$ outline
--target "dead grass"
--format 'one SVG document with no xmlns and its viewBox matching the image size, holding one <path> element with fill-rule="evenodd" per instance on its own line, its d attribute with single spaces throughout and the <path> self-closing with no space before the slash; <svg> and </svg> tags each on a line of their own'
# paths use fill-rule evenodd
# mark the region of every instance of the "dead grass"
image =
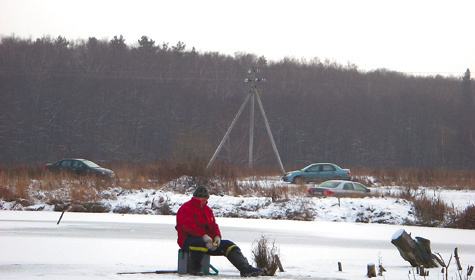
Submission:
<svg viewBox="0 0 475 280">
<path fill-rule="evenodd" d="M 276 255 L 277 257 L 277 249 L 275 245 L 275 239 L 271 245 L 266 236 L 261 236 L 261 238 L 256 242 L 252 251 L 253 256 L 257 267 L 264 270 L 266 276 L 273 276 L 277 269 L 278 265 Z"/>
<path fill-rule="evenodd" d="M 90 186 L 87 186 L 83 184 L 73 184 L 70 189 L 71 201 L 73 203 L 78 203 L 76 204 L 92 201 L 96 201 L 97 199 L 97 193 L 95 188 Z"/>
<path fill-rule="evenodd" d="M 28 182 L 24 179 L 19 179 L 15 180 L 11 180 L 9 181 L 3 180 L 1 181 L 6 181 L 0 187 L 0 198 L 2 198 L 6 201 L 19 201 L 21 200 L 26 201 L 30 200 L 29 186 L 29 182 Z"/>
<path fill-rule="evenodd" d="M 440 197 L 434 198 L 435 199 L 428 198 L 424 193 L 412 199 L 415 211 L 414 213 L 418 220 L 422 225 L 429 226 L 438 226 L 442 224 L 445 220 L 446 216 L 448 213 L 449 208 L 446 203 L 443 202 Z"/>
<path fill-rule="evenodd" d="M 461 211 L 457 211 L 449 218 L 449 222 L 450 221 L 448 226 L 452 228 L 469 229 L 475 229 L 475 205 L 470 205 L 472 206 L 468 206 L 465 210 Z"/>
<path fill-rule="evenodd" d="M 0 186 L 0 198 L 8 202 L 14 201 L 16 197 L 14 192 L 14 188 L 11 186 L 7 185 L 4 185 Z"/>
<path fill-rule="evenodd" d="M 196 159 L 188 162 L 178 161 L 162 161 L 151 163 L 133 163 L 115 162 L 105 165 L 115 171 L 116 178 L 108 180 L 95 177 L 80 177 L 66 173 L 56 174 L 44 171 L 43 166 L 34 165 L 30 166 L 20 165 L 0 166 L 0 198 L 5 201 L 14 201 L 24 205 L 32 204 L 35 197 L 31 197 L 32 189 L 44 193 L 41 199 L 45 200 L 61 209 L 70 204 L 75 204 L 75 211 L 106 211 L 95 202 L 100 200 L 103 191 L 114 187 L 127 190 L 152 189 L 186 175 L 188 179 L 177 187 L 171 187 L 176 191 L 184 193 L 192 187 L 206 184 L 211 194 L 218 195 L 271 197 L 273 203 L 286 202 L 292 197 L 304 196 L 307 192 L 307 185 L 294 186 L 290 187 L 279 185 L 262 186 L 258 183 L 252 182 L 260 177 L 281 176 L 280 171 L 275 168 L 263 167 L 248 168 L 227 163 L 216 163 L 208 170 L 206 169 L 207 161 Z M 474 229 L 474 221 L 475 211 L 473 206 L 458 212 L 444 204 L 440 198 L 429 198 L 420 192 L 419 187 L 436 187 L 444 189 L 475 189 L 475 171 L 404 169 L 351 169 L 355 180 L 371 187 L 370 178 L 383 185 L 397 185 L 403 187 L 402 191 L 384 190 L 377 190 L 370 195 L 380 197 L 389 196 L 404 199 L 413 202 L 415 214 L 422 224 L 431 226 L 448 225 L 452 227 L 469 228 Z M 312 220 L 308 214 L 304 199 L 300 202 L 302 210 L 294 213 L 296 219 Z M 169 204 L 163 203 L 156 206 L 163 208 L 163 213 L 170 213 Z M 243 183 L 242 178 L 250 178 L 248 183 Z"/>
<path fill-rule="evenodd" d="M 373 177 L 380 183 L 384 185 L 396 185 L 408 187 L 415 187 L 419 186 L 430 187 L 442 187 L 446 189 L 466 189 L 475 190 L 475 170 L 461 170 L 439 169 L 425 169 L 416 168 L 412 169 L 352 169 L 352 174 L 356 175 L 360 178 L 369 177 Z"/>
</svg>

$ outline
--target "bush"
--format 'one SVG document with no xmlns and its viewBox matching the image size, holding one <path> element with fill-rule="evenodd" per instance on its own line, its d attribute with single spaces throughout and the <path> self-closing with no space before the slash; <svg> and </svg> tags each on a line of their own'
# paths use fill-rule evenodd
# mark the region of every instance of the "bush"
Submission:
<svg viewBox="0 0 475 280">
<path fill-rule="evenodd" d="M 441 200 L 440 196 L 434 199 L 428 198 L 424 193 L 420 197 L 416 197 L 413 201 L 415 213 L 416 217 L 422 225 L 429 226 L 437 226 L 443 223 L 448 212 L 448 206 Z"/>
<path fill-rule="evenodd" d="M 449 226 L 453 228 L 468 229 L 475 229 L 475 205 L 472 205 L 467 207 L 464 211 L 456 213 L 451 218 L 449 222 Z"/>
<path fill-rule="evenodd" d="M 273 276 L 277 269 L 278 265 L 276 255 L 277 257 L 277 249 L 275 246 L 275 241 L 270 245 L 266 236 L 261 236 L 261 239 L 258 240 L 256 246 L 253 248 L 252 253 L 257 267 L 264 270 L 266 276 Z"/>
<path fill-rule="evenodd" d="M 2 199 L 8 202 L 13 201 L 18 197 L 15 195 L 14 188 L 11 187 L 7 185 L 3 185 L 1 186 L 0 187 L 0 199 Z"/>
</svg>

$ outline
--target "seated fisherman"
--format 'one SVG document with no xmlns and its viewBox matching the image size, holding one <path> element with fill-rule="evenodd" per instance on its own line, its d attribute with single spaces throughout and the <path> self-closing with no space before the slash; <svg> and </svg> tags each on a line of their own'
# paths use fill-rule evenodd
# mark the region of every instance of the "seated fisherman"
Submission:
<svg viewBox="0 0 475 280">
<path fill-rule="evenodd" d="M 208 190 L 204 186 L 200 186 L 194 191 L 192 199 L 181 206 L 176 215 L 177 223 L 176 228 L 178 235 L 177 243 L 184 251 L 188 251 L 190 255 L 190 264 L 188 273 L 199 276 L 203 275 L 201 268 L 201 260 L 205 254 L 216 256 L 225 256 L 240 272 L 241 277 L 259 276 L 264 274 L 262 270 L 251 266 L 243 255 L 240 249 L 236 244 L 229 240 L 221 240 L 221 235 L 218 224 L 216 223 L 214 215 L 211 209 L 207 204 L 209 196 Z"/>
</svg>

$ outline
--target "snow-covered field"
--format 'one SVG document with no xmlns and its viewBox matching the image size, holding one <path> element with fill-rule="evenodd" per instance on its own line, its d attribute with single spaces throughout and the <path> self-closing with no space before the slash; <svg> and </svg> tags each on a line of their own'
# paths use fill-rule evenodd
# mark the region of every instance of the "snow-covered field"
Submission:
<svg viewBox="0 0 475 280">
<path fill-rule="evenodd" d="M 414 237 L 420 236 L 431 240 L 432 251 L 439 253 L 447 263 L 457 246 L 461 258 L 462 266 L 475 265 L 475 231 L 455 229 L 406 226 L 405 222 L 414 220 L 410 203 L 404 200 L 386 197 L 348 198 L 323 198 L 299 196 L 275 202 L 265 197 L 237 197 L 212 195 L 208 204 L 213 208 L 225 239 L 233 240 L 240 246 L 247 257 L 252 260 L 251 252 L 255 242 L 264 235 L 278 247 L 285 272 L 277 272 L 275 277 L 281 279 L 366 279 L 366 268 L 369 263 L 382 264 L 387 271 L 378 279 L 425 279 L 414 274 L 410 264 L 402 259 L 397 249 L 390 241 L 395 232 L 404 229 Z M 190 200 L 190 193 L 180 194 L 165 190 L 119 191 L 109 190 L 111 199 L 102 201 L 113 209 L 124 207 L 151 215 L 106 213 L 100 214 L 66 212 L 58 226 L 57 222 L 62 212 L 54 212 L 52 207 L 44 204 L 39 200 L 37 204 L 26 207 L 0 200 L 0 225 L 0 279 L 164 279 L 193 278 L 174 274 L 145 274 L 119 275 L 118 272 L 139 271 L 173 270 L 177 269 L 177 250 L 175 226 L 175 215 L 157 215 L 156 205 L 159 201 L 166 202 L 174 213 L 183 202 Z M 426 194 L 438 197 L 461 211 L 475 202 L 475 191 L 425 190 Z M 219 271 L 219 276 L 207 276 L 199 279 L 239 278 L 239 274 L 224 257 L 212 257 L 211 262 Z M 302 221 L 278 220 L 306 211 L 315 216 L 314 221 Z M 444 279 L 440 268 L 432 268 L 427 279 Z M 459 279 L 453 259 L 449 268 L 449 279 Z M 338 261 L 342 264 L 343 271 L 338 271 Z M 259 183 L 275 186 L 275 182 Z M 11 211 L 7 210 L 31 210 L 27 211 Z M 241 217 L 253 217 L 248 220 Z"/>
</svg>

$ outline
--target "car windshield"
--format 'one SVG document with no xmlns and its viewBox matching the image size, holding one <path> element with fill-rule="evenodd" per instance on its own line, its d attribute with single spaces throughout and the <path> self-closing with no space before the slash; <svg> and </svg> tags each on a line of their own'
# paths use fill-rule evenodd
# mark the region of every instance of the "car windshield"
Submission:
<svg viewBox="0 0 475 280">
<path fill-rule="evenodd" d="M 337 187 L 340 183 L 341 182 L 333 181 L 328 181 L 324 182 L 319 185 L 320 187 L 329 188 L 333 188 Z"/>
<path fill-rule="evenodd" d="M 87 166 L 92 168 L 96 168 L 100 167 L 100 166 L 93 162 L 88 160 L 83 160 L 82 162 L 87 165 Z"/>
</svg>

